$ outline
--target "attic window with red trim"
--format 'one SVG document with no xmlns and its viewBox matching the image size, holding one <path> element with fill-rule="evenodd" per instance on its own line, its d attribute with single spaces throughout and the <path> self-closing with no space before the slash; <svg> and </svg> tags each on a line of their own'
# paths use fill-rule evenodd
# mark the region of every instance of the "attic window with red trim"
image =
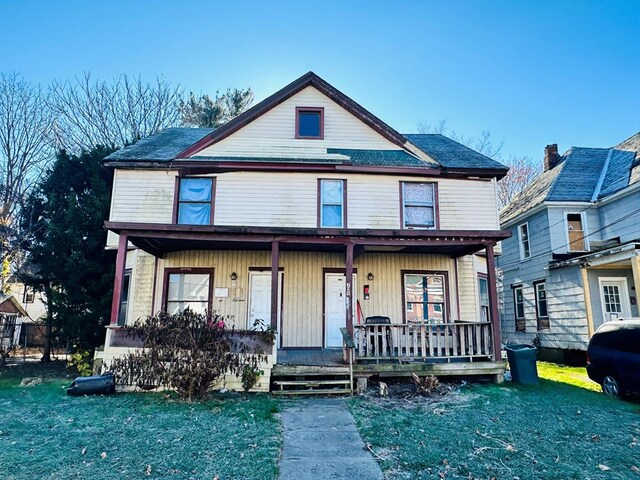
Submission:
<svg viewBox="0 0 640 480">
<path fill-rule="evenodd" d="M 324 108 L 320 107 L 296 107 L 296 115 L 295 138 L 300 139 L 324 139 Z"/>
</svg>

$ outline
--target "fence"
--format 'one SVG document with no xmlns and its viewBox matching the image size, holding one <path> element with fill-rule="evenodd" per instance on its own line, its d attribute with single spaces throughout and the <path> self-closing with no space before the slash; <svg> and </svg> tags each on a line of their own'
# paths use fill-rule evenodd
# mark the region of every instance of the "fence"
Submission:
<svg viewBox="0 0 640 480">
<path fill-rule="evenodd" d="M 43 355 L 45 346 L 47 329 L 46 324 L 38 323 L 24 323 L 14 317 L 8 317 L 4 316 L 0 321 L 0 353 L 5 351 L 9 358 L 28 360 L 39 360 Z M 51 356 L 55 359 L 62 359 L 66 357 L 67 351 L 67 345 L 61 342 L 55 328 L 51 335 Z"/>
</svg>

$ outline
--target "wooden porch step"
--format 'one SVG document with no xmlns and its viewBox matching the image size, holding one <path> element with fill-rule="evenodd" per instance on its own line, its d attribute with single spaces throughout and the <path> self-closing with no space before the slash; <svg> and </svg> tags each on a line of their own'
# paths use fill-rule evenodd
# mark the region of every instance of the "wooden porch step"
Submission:
<svg viewBox="0 0 640 480">
<path fill-rule="evenodd" d="M 346 394 L 347 395 L 351 394 L 351 389 L 310 389 L 308 390 L 275 390 L 271 393 L 274 395 L 282 395 L 280 396 L 289 395 L 293 396 L 300 395 L 342 395 Z"/>
<path fill-rule="evenodd" d="M 285 381 L 277 380 L 273 382 L 274 385 L 283 386 L 299 386 L 318 387 L 322 385 L 335 385 L 333 384 L 349 385 L 350 380 L 346 379 L 336 379 L 334 380 L 287 380 Z"/>
</svg>

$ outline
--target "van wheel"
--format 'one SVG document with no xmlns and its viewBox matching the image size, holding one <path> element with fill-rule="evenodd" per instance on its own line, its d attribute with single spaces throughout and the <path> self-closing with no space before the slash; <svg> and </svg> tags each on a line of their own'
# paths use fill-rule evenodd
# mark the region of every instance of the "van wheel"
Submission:
<svg viewBox="0 0 640 480">
<path fill-rule="evenodd" d="M 602 391 L 606 394 L 612 396 L 623 396 L 623 391 L 615 377 L 608 375 L 604 377 L 602 384 Z"/>
</svg>

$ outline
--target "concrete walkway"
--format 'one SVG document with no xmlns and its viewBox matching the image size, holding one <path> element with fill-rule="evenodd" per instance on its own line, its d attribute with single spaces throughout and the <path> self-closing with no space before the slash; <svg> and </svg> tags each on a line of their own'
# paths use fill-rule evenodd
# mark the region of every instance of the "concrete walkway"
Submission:
<svg viewBox="0 0 640 480">
<path fill-rule="evenodd" d="M 383 476 L 380 468 L 366 448 L 356 428 L 355 423 L 343 399 L 305 399 L 283 402 L 282 418 L 284 431 L 283 455 L 280 464 L 280 480 L 359 479 L 381 480 Z"/>
</svg>

